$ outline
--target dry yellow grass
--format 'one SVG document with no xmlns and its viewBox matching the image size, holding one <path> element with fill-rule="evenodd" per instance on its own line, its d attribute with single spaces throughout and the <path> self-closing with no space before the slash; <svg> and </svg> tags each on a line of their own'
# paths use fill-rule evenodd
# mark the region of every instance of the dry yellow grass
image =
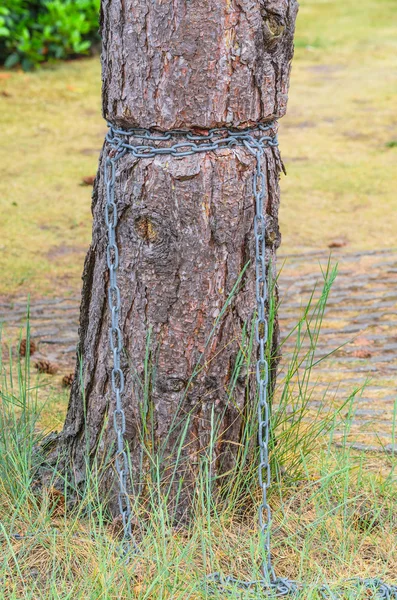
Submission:
<svg viewBox="0 0 397 600">
<path fill-rule="evenodd" d="M 13 531 L 28 533 L 35 528 L 39 531 L 34 538 L 1 540 L 3 561 L 0 572 L 5 583 L 1 598 L 35 598 L 39 599 L 90 598 L 146 599 L 201 600 L 210 597 L 205 591 L 205 578 L 213 569 L 248 579 L 259 576 L 257 570 L 262 560 L 255 526 L 256 514 L 252 507 L 240 515 L 230 505 L 209 522 L 206 513 L 199 510 L 191 530 L 173 529 L 165 519 L 164 506 L 155 503 L 150 506 L 150 520 L 146 520 L 148 505 L 141 512 L 144 535 L 136 531 L 143 552 L 125 565 L 118 554 L 118 540 L 111 525 L 105 523 L 99 511 L 87 519 L 82 509 L 78 516 L 54 510 L 53 501 L 48 493 L 42 491 L 33 501 L 31 493 L 21 504 L 13 524 Z M 380 486 L 381 463 L 374 461 L 369 471 L 361 459 L 345 453 L 327 455 L 320 451 L 312 465 L 307 464 L 307 480 L 288 486 L 275 487 L 271 496 L 271 502 L 274 513 L 273 537 L 274 559 L 279 576 L 305 581 L 309 585 L 303 598 L 319 599 L 317 584 L 327 579 L 335 587 L 350 577 L 372 577 L 376 574 L 390 581 L 395 577 L 397 562 L 394 540 L 397 533 L 397 524 L 393 510 L 394 495 L 389 484 Z M 16 507 L 6 505 L 10 491 L 2 484 L 0 508 L 0 518 L 9 529 L 9 515 Z M 258 597 L 239 592 L 230 597 L 237 599 Z M 369 598 L 355 594 L 343 598 Z M 87 507 L 91 499 L 86 497 L 82 503 Z"/>
<path fill-rule="evenodd" d="M 394 167 L 397 147 L 389 147 L 397 138 L 397 118 L 393 96 L 396 90 L 394 60 L 397 44 L 394 0 L 336 1 L 302 0 L 296 35 L 296 53 L 293 66 L 288 115 L 281 122 L 281 148 L 289 175 L 282 179 L 282 199 L 281 222 L 283 237 L 283 253 L 325 247 L 336 238 L 346 242 L 346 249 L 396 247 L 397 212 L 395 205 L 396 171 Z M 3 174 L 0 180 L 0 207 L 2 214 L 0 229 L 0 294 L 26 293 L 59 295 L 79 287 L 84 257 L 90 238 L 90 187 L 79 186 L 83 178 L 94 174 L 106 127 L 100 115 L 100 67 L 98 59 L 87 59 L 44 68 L 36 73 L 0 73 L 0 108 L 4 123 L 0 157 Z"/>
<path fill-rule="evenodd" d="M 347 1 L 303 0 L 298 21 L 288 114 L 281 124 L 281 147 L 287 167 L 288 177 L 282 179 L 282 198 L 281 221 L 283 236 L 283 253 L 319 248 L 326 249 L 329 243 L 339 238 L 347 243 L 346 250 L 396 247 L 397 206 L 395 193 L 397 181 L 396 160 L 397 147 L 390 147 L 397 138 L 397 79 L 394 65 L 397 46 L 397 25 L 394 17 L 395 5 L 393 1 L 366 0 L 362 2 Z"/>
</svg>

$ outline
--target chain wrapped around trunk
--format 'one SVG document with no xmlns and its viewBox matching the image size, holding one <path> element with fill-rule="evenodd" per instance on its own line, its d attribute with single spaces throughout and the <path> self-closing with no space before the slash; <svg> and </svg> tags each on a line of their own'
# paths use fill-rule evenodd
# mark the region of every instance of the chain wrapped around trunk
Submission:
<svg viewBox="0 0 397 600">
<path fill-rule="evenodd" d="M 123 337 L 119 325 L 121 303 L 120 292 L 117 282 L 117 273 L 119 266 L 119 254 L 116 236 L 118 217 L 115 198 L 116 164 L 127 152 L 137 159 L 151 158 L 158 156 L 184 157 L 229 148 L 242 147 L 255 157 L 255 169 L 253 175 L 253 198 L 255 202 L 254 230 L 255 244 L 256 311 L 255 334 L 257 346 L 256 378 L 258 397 L 258 439 L 260 460 L 258 468 L 258 479 L 262 497 L 258 515 L 259 529 L 265 557 L 261 569 L 261 579 L 246 581 L 216 573 L 209 575 L 207 579 L 207 591 L 233 594 L 236 589 L 252 592 L 251 598 L 297 596 L 306 594 L 304 584 L 291 580 L 276 577 L 272 562 L 270 543 L 272 516 L 267 496 L 271 481 L 269 454 L 270 428 L 271 417 L 268 397 L 269 379 L 269 365 L 266 355 L 268 332 L 267 308 L 268 300 L 266 265 L 266 201 L 268 194 L 266 173 L 263 167 L 265 160 L 265 147 L 277 147 L 276 123 L 268 123 L 249 128 L 237 130 L 226 128 L 212 129 L 204 136 L 191 131 L 173 130 L 162 132 L 140 128 L 124 129 L 110 124 L 106 138 L 104 166 L 104 177 L 106 192 L 105 219 L 108 235 L 106 256 L 109 275 L 108 300 L 110 315 L 109 341 L 112 358 L 111 385 L 115 404 L 113 418 L 117 449 L 115 459 L 115 464 L 118 477 L 118 502 L 123 524 L 123 552 L 127 559 L 130 554 L 140 552 L 132 533 L 131 520 L 132 514 L 128 488 L 129 465 L 124 437 L 126 421 L 122 398 L 124 390 L 124 375 L 120 365 L 120 359 L 123 348 Z M 397 586 L 386 584 L 379 579 L 363 580 L 356 579 L 347 582 L 355 587 L 369 590 L 372 598 L 397 600 Z M 341 594 L 332 592 L 326 584 L 319 588 L 320 596 L 325 599 L 341 599 Z"/>
</svg>

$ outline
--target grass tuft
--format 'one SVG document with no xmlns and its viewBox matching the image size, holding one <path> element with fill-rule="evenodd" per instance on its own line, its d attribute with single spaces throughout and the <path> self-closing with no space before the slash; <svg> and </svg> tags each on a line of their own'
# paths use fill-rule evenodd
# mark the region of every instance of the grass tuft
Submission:
<svg viewBox="0 0 397 600">
<path fill-rule="evenodd" d="M 188 525 L 176 527 L 166 490 L 161 484 L 160 456 L 150 456 L 150 444 L 145 447 L 152 465 L 148 494 L 133 499 L 134 509 L 133 529 L 141 551 L 126 564 L 120 555 L 120 521 L 111 519 L 100 499 L 102 464 L 87 464 L 87 480 L 76 504 L 72 485 L 64 479 L 64 490 L 53 479 L 44 488 L 35 487 L 35 468 L 42 459 L 35 449 L 43 434 L 37 427 L 43 406 L 36 400 L 40 380 L 31 381 L 28 358 L 17 354 L 17 365 L 2 365 L 0 428 L 0 577 L 4 599 L 139 599 L 202 600 L 206 598 L 224 599 L 224 594 L 216 590 L 211 594 L 205 578 L 212 572 L 230 573 L 244 579 L 259 578 L 263 551 L 256 524 L 260 495 L 256 481 L 256 462 L 247 451 L 256 436 L 255 420 L 247 417 L 244 434 L 246 444 L 234 473 L 223 481 L 220 495 L 211 494 L 211 447 L 216 443 L 217 429 L 215 421 L 207 455 L 203 457 L 194 492 L 194 516 Z M 305 599 L 320 600 L 319 584 L 327 580 L 335 590 L 346 578 L 378 576 L 392 581 L 397 568 L 394 546 L 397 524 L 393 508 L 396 497 L 395 456 L 381 458 L 355 452 L 345 444 L 347 435 L 335 446 L 335 430 L 349 432 L 356 389 L 346 400 L 343 411 L 327 410 L 328 396 L 323 396 L 321 407 L 313 412 L 310 399 L 316 388 L 309 385 L 321 360 L 316 353 L 325 307 L 337 270 L 329 265 L 323 276 L 323 285 L 316 301 L 313 294 L 298 323 L 291 333 L 297 343 L 272 396 L 272 425 L 274 434 L 271 456 L 273 482 L 269 497 L 273 513 L 273 557 L 278 575 L 306 582 Z M 258 592 L 235 590 L 229 595 L 231 599 L 259 598 Z M 366 592 L 347 587 L 344 598 L 367 598 Z M 150 366 L 148 353 L 146 376 L 142 385 L 150 395 Z M 271 299 L 269 336 L 272 329 L 277 307 Z M 249 353 L 237 360 L 237 365 L 253 364 Z M 241 346 L 253 349 L 252 336 L 247 334 L 249 343 Z"/>
</svg>

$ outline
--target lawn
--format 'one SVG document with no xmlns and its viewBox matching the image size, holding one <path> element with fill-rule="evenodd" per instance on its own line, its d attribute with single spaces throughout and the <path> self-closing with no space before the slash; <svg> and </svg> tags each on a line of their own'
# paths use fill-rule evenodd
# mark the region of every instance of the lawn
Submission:
<svg viewBox="0 0 397 600">
<path fill-rule="evenodd" d="M 397 86 L 394 66 L 397 43 L 394 0 L 334 1 L 302 0 L 298 20 L 288 115 L 281 122 L 280 144 L 288 175 L 282 178 L 281 224 L 283 236 L 282 254 L 325 248 L 336 240 L 346 244 L 346 250 L 386 248 L 396 246 L 397 212 L 394 208 L 396 178 L 394 164 L 396 159 L 397 117 L 392 98 Z M 2 217 L 0 228 L 0 295 L 22 295 L 26 294 L 58 296 L 79 288 L 84 256 L 91 236 L 90 187 L 81 186 L 82 178 L 94 175 L 106 127 L 100 113 L 100 59 L 94 58 L 49 66 L 35 73 L 0 72 L 0 108 L 4 124 L 0 157 L 3 175 L 0 181 L 0 206 Z"/>
<path fill-rule="evenodd" d="M 284 235 L 283 253 L 327 247 L 336 238 L 346 243 L 346 251 L 397 247 L 395 236 L 397 217 L 395 192 L 397 180 L 395 165 L 396 160 L 397 118 L 396 103 L 397 79 L 394 65 L 397 46 L 397 25 L 395 17 L 396 3 L 392 0 L 365 0 L 361 2 L 348 1 L 302 0 L 296 38 L 296 51 L 293 67 L 288 116 L 281 122 L 281 147 L 289 176 L 282 179 L 282 199 L 281 222 Z"/>
</svg>

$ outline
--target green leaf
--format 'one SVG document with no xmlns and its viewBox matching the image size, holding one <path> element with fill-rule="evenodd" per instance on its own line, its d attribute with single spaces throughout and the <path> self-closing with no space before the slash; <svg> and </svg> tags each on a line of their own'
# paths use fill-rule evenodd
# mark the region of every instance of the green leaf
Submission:
<svg viewBox="0 0 397 600">
<path fill-rule="evenodd" d="M 31 70 L 34 68 L 35 64 L 32 60 L 26 57 L 24 57 L 21 61 L 22 70 L 26 72 Z"/>
<path fill-rule="evenodd" d="M 87 52 L 92 44 L 98 40 L 98 17 L 100 0 L 0 0 L 0 38 L 7 41 L 0 46 L 0 62 L 12 66 L 18 63 L 25 69 L 29 70 L 35 65 L 43 61 L 54 59 L 63 59 L 75 54 L 82 54 Z"/>
<path fill-rule="evenodd" d="M 11 68 L 15 66 L 19 63 L 19 56 L 17 52 L 10 54 L 7 58 L 4 63 L 4 67 L 8 69 L 9 68 Z"/>
</svg>

